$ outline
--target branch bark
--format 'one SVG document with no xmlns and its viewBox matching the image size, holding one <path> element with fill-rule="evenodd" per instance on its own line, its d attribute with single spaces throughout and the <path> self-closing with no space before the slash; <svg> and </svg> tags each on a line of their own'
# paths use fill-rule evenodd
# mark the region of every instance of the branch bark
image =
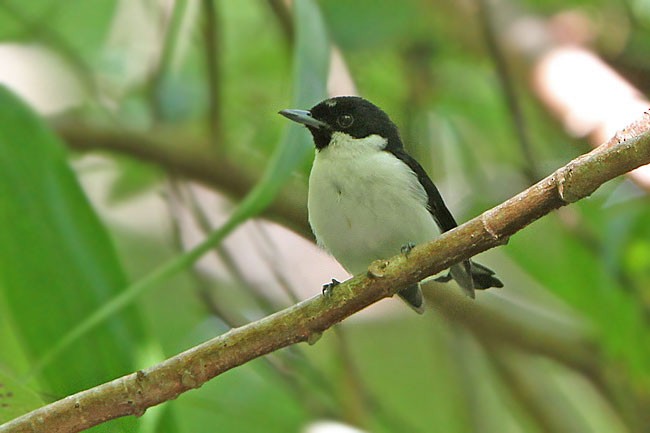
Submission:
<svg viewBox="0 0 650 433">
<path fill-rule="evenodd" d="M 555 209 L 583 198 L 594 192 L 600 185 L 639 166 L 650 163 L 650 113 L 646 112 L 642 118 L 590 153 L 581 156 L 523 192 L 431 242 L 414 248 L 407 257 L 399 255 L 387 260 L 380 260 L 371 264 L 366 275 L 358 275 L 337 287 L 330 297 L 316 296 L 260 320 L 235 329 L 149 368 L 78 393 L 38 409 L 0 426 L 0 433 L 35 432 L 77 432 L 117 417 L 143 414 L 147 408 L 175 398 L 180 394 L 201 385 L 215 376 L 258 357 L 299 342 L 315 342 L 324 331 L 354 313 L 412 284 L 486 250 L 506 243 L 510 236 Z"/>
</svg>

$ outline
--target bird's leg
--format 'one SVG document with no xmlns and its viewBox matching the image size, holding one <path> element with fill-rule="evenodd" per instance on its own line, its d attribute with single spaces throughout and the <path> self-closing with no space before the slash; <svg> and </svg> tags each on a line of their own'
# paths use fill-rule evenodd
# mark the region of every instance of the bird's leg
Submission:
<svg viewBox="0 0 650 433">
<path fill-rule="evenodd" d="M 327 283 L 322 286 L 322 292 L 323 296 L 328 297 L 330 297 L 334 288 L 340 284 L 340 282 L 335 279 L 332 279 L 330 283 Z"/>
<path fill-rule="evenodd" d="M 407 257 L 411 251 L 415 246 L 415 244 L 411 242 L 405 243 L 407 244 L 402 245 L 401 250 L 400 248 L 401 253 Z"/>
</svg>

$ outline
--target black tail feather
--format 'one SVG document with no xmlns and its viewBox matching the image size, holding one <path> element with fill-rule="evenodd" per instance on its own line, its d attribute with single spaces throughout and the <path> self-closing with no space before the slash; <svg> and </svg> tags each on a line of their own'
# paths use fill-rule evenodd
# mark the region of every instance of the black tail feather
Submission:
<svg viewBox="0 0 650 433">
<path fill-rule="evenodd" d="M 420 314 L 424 313 L 424 302 L 422 293 L 418 283 L 405 289 L 398 292 L 398 295 L 415 311 Z"/>
<path fill-rule="evenodd" d="M 472 261 L 471 271 L 474 284 L 474 289 L 479 290 L 483 290 L 488 289 L 492 287 L 499 288 L 503 287 L 503 283 L 495 276 L 495 272 L 481 264 Z"/>
<path fill-rule="evenodd" d="M 470 266 L 473 286 L 470 289 L 464 288 L 466 293 L 473 298 L 473 290 L 485 290 L 493 287 L 498 288 L 503 287 L 503 283 L 495 276 L 495 272 L 483 265 L 472 261 Z M 412 309 L 420 314 L 424 313 L 424 299 L 418 283 L 409 287 L 397 293 Z M 450 272 L 445 275 L 434 279 L 439 282 L 447 282 L 453 279 Z M 464 279 L 469 281 L 469 278 L 465 277 Z"/>
<path fill-rule="evenodd" d="M 471 260 L 471 286 L 466 281 L 463 285 L 457 280 L 456 282 L 461 286 L 467 295 L 473 298 L 474 290 L 485 290 L 493 287 L 498 288 L 503 287 L 503 283 L 495 276 L 495 272 L 485 266 Z M 435 278 L 435 281 L 445 283 L 453 279 L 455 279 L 452 273 L 460 277 L 467 274 L 462 273 L 467 271 L 467 265 L 463 268 L 461 267 L 453 268 L 446 274 Z M 470 280 L 465 277 L 461 280 Z"/>
</svg>

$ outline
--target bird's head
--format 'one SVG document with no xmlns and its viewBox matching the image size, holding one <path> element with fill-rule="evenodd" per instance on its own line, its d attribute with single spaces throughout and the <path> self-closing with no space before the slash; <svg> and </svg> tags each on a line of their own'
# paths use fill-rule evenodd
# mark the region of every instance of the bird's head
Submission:
<svg viewBox="0 0 650 433">
<path fill-rule="evenodd" d="M 293 121 L 305 125 L 312 134 L 316 148 L 320 150 L 327 147 L 330 143 L 335 133 L 344 134 L 354 139 L 362 139 L 372 135 L 376 135 L 386 139 L 387 147 L 396 146 L 402 146 L 397 128 L 385 112 L 375 105 L 365 99 L 354 96 L 340 96 L 325 100 L 308 110 L 289 109 L 278 112 Z"/>
</svg>

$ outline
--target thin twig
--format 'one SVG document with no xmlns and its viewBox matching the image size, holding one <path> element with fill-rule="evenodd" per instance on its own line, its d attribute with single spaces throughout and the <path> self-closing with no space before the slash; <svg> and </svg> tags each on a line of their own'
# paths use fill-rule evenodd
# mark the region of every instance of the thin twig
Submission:
<svg viewBox="0 0 650 433">
<path fill-rule="evenodd" d="M 266 0 L 279 24 L 285 39 L 289 45 L 293 45 L 295 38 L 294 33 L 293 22 L 291 12 L 285 0 Z"/>
<path fill-rule="evenodd" d="M 296 368 L 287 368 L 286 364 L 290 363 L 297 357 L 282 356 L 283 352 L 278 352 L 276 356 L 267 356 L 261 359 L 269 370 L 283 381 L 296 397 L 296 401 L 307 409 L 320 414 L 333 409 L 325 409 L 326 404 L 320 402 L 316 395 L 305 391 L 296 375 L 289 373 Z M 172 231 L 175 247 L 179 250 L 183 250 L 182 224 L 180 218 L 181 208 L 185 206 L 184 202 L 190 200 L 190 211 L 202 229 L 208 227 L 209 223 L 201 209 L 198 209 L 194 197 L 191 192 L 184 191 L 183 184 L 172 178 L 169 187 L 170 193 L 166 201 L 172 222 Z M 212 284 L 207 277 L 198 271 L 196 267 L 192 267 L 190 275 L 196 283 L 195 285 L 200 299 L 208 311 L 230 329 L 238 327 L 246 323 L 245 317 L 239 314 L 236 309 L 224 307 L 222 302 L 216 302 L 209 288 Z M 240 285 L 246 285 L 245 281 L 240 281 Z M 303 360 L 297 360 L 294 364 Z"/>
<path fill-rule="evenodd" d="M 476 0 L 479 7 L 479 18 L 481 22 L 485 40 L 503 89 L 506 102 L 511 115 L 512 125 L 516 133 L 525 165 L 523 172 L 530 183 L 536 182 L 539 177 L 539 170 L 533 152 L 529 132 L 521 103 L 521 99 L 513 78 L 502 44 L 502 38 L 495 27 L 495 20 L 499 19 L 498 13 L 494 14 L 490 4 L 490 0 Z M 593 232 L 589 230 L 589 225 L 585 223 L 581 214 L 574 209 L 568 209 L 560 214 L 560 220 L 576 239 L 581 242 L 591 251 L 600 251 L 602 242 Z M 625 275 L 625 271 L 621 271 L 615 276 L 621 287 L 627 287 L 633 290 L 637 291 L 630 279 Z M 575 224 L 570 224 L 568 218 L 561 218 L 569 214 L 576 220 Z"/>
<path fill-rule="evenodd" d="M 525 323 L 520 320 L 499 313 L 497 309 L 478 304 L 452 291 L 444 289 L 430 290 L 428 285 L 433 284 L 428 282 L 423 285 L 426 302 L 447 319 L 451 324 L 463 326 L 479 340 L 484 341 L 510 345 L 520 350 L 548 357 L 566 366 L 589 376 L 593 374 L 600 359 L 592 341 L 575 332 L 565 332 L 561 334 L 547 326 Z"/>
<path fill-rule="evenodd" d="M 258 255 L 265 263 L 268 269 L 276 282 L 284 292 L 292 303 L 298 303 L 300 299 L 295 288 L 281 270 L 287 266 L 280 266 L 277 248 L 274 241 L 269 235 L 265 227 L 259 221 L 251 221 L 251 225 L 257 235 L 253 240 L 257 246 Z"/>
<path fill-rule="evenodd" d="M 221 120 L 221 53 L 218 33 L 219 27 L 218 16 L 218 12 L 213 0 L 202 0 L 201 4 L 202 6 L 204 18 L 203 25 L 203 42 L 206 66 L 206 72 L 209 91 L 209 113 L 208 120 L 209 128 L 212 144 L 216 146 L 220 142 Z"/>
<path fill-rule="evenodd" d="M 21 6 L 16 6 L 13 2 L 5 1 L 0 1 L 0 8 L 22 25 L 28 30 L 27 34 L 32 38 L 36 38 L 45 45 L 50 47 L 57 53 L 71 66 L 72 70 L 86 92 L 97 100 L 101 99 L 100 96 L 100 91 L 94 76 L 92 68 L 70 43 L 55 29 L 50 27 L 51 14 L 45 13 L 42 19 L 35 20 L 26 13 Z M 103 106 L 99 103 L 98 107 L 103 110 Z M 104 114 L 110 114 L 105 109 Z"/>
<path fill-rule="evenodd" d="M 429 290 L 429 286 L 436 283 L 424 283 L 426 302 L 453 324 L 462 326 L 478 340 L 485 348 L 497 345 L 511 347 L 518 351 L 546 357 L 568 368 L 581 375 L 592 384 L 611 405 L 615 408 L 632 431 L 638 431 L 638 426 L 649 420 L 640 419 L 640 413 L 650 413 L 641 409 L 645 406 L 650 407 L 650 400 L 641 394 L 630 392 L 629 386 L 630 382 L 626 372 L 620 368 L 613 371 L 607 370 L 606 358 L 594 341 L 586 335 L 566 330 L 560 333 L 549 328 L 548 324 L 540 323 L 536 325 L 510 317 L 487 305 L 479 305 L 452 291 L 446 290 Z"/>
<path fill-rule="evenodd" d="M 540 360 L 528 359 L 510 351 L 499 345 L 493 345 L 488 347 L 484 346 L 486 356 L 502 381 L 506 383 L 512 397 L 512 401 L 518 404 L 524 412 L 534 419 L 540 430 L 545 433 L 576 433 L 592 431 L 589 427 L 585 425 L 584 419 L 559 390 L 551 386 L 546 379 L 542 380 L 536 374 L 530 374 L 531 369 L 535 369 L 535 363 Z"/>
<path fill-rule="evenodd" d="M 401 254 L 390 259 L 374 261 L 369 267 L 366 275 L 359 275 L 343 283 L 328 297 L 319 295 L 247 325 L 232 330 L 147 369 L 138 371 L 47 405 L 0 426 L 0 433 L 33 432 L 76 432 L 122 416 L 143 414 L 148 408 L 177 397 L 182 393 L 200 386 L 217 375 L 259 357 L 299 342 L 314 343 L 325 330 L 362 309 L 406 287 L 486 250 L 506 243 L 508 238 L 534 221 L 554 210 L 588 196 L 604 183 L 637 167 L 650 163 L 650 112 L 593 151 L 574 160 L 523 192 L 455 229 L 447 232 L 434 241 L 415 247 L 407 257 Z"/>
<path fill-rule="evenodd" d="M 346 333 L 342 326 L 338 325 L 332 328 L 337 336 L 336 342 L 339 355 L 345 366 L 344 374 L 352 390 L 351 397 L 355 399 L 352 409 L 360 413 L 352 413 L 355 418 L 351 420 L 360 422 L 369 415 L 374 417 L 390 431 L 409 433 L 420 431 L 408 421 L 398 414 L 392 407 L 388 407 L 384 404 L 371 392 L 362 379 L 362 374 L 355 362 Z M 346 402 L 349 402 L 350 398 L 346 398 Z M 349 406 L 347 411 L 350 412 Z"/>
<path fill-rule="evenodd" d="M 165 118 L 161 95 L 164 90 L 165 79 L 170 75 L 171 71 L 172 60 L 176 53 L 181 35 L 183 17 L 186 13 L 188 8 L 188 3 L 185 1 L 176 1 L 169 14 L 162 7 L 157 11 L 158 25 L 156 29 L 159 33 L 160 46 L 160 50 L 156 65 L 152 69 L 150 78 L 145 85 L 146 94 L 149 104 L 154 122 L 162 122 Z"/>
<path fill-rule="evenodd" d="M 370 413 L 393 431 L 414 432 L 418 430 L 410 426 L 408 422 L 397 415 L 393 410 L 382 405 L 379 400 L 374 397 L 361 379 L 360 373 L 354 362 L 344 331 L 341 326 L 334 327 L 337 344 L 336 348 L 341 361 L 345 366 L 344 370 L 351 383 L 353 392 L 346 394 L 346 401 L 343 405 L 352 416 L 364 417 L 350 410 L 353 407 L 362 406 L 363 415 Z M 252 222 L 261 239 L 258 250 L 261 256 L 269 265 L 269 269 L 278 283 L 284 290 L 287 295 L 294 303 L 298 303 L 299 299 L 294 288 L 280 270 L 282 266 L 272 263 L 278 257 L 273 255 L 268 250 L 275 243 L 264 227 L 257 222 Z M 361 419 L 347 419 L 354 424 L 359 423 Z M 349 404 L 350 397 L 354 399 L 356 404 Z M 308 362 L 308 366 L 313 370 L 316 369 Z M 325 388 L 333 393 L 332 387 Z M 303 357 L 303 352 L 297 353 Z M 305 357 L 304 361 L 308 361 Z"/>
<path fill-rule="evenodd" d="M 229 273 L 241 288 L 242 286 L 255 302 L 263 314 L 269 314 L 277 309 L 271 299 L 263 295 L 262 291 L 256 290 L 248 279 L 244 271 L 224 244 L 220 244 L 214 249 L 214 253 L 226 268 Z M 208 216 L 199 202 L 194 190 L 190 185 L 186 185 L 185 192 L 186 201 L 194 219 L 198 227 L 206 236 L 215 229 Z"/>
<path fill-rule="evenodd" d="M 497 38 L 488 0 L 476 0 L 479 7 L 479 15 L 486 44 L 496 69 L 504 94 L 507 106 L 511 114 L 512 124 L 520 146 L 521 151 L 525 164 L 523 171 L 526 177 L 531 184 L 538 180 L 539 176 L 525 118 L 518 93 L 504 53 Z"/>
<path fill-rule="evenodd" d="M 304 354 L 298 346 L 290 346 L 287 351 L 277 352 L 277 357 L 264 357 L 270 369 L 278 374 L 289 386 L 303 404 L 317 416 L 323 415 L 340 417 L 337 408 L 342 405 L 330 403 L 337 400 L 337 396 L 329 380 Z M 209 283 L 204 275 L 194 269 L 192 274 L 198 283 L 199 296 L 208 310 L 231 328 L 235 328 L 246 323 L 243 316 L 237 314 L 232 309 L 224 308 L 221 303 L 216 301 L 208 289 Z M 245 276 L 227 251 L 217 247 L 216 253 L 238 284 L 246 290 L 252 296 L 260 310 L 266 314 L 271 314 L 274 308 L 272 301 L 259 290 L 255 290 L 246 280 Z M 199 228 L 206 234 L 213 229 L 208 217 L 200 205 L 190 185 L 184 185 L 174 184 L 175 188 L 174 192 L 186 203 Z M 298 376 L 306 378 L 317 388 L 322 390 L 327 398 L 327 403 L 310 395 L 305 398 L 305 394 L 309 394 L 301 387 L 302 382 L 295 380 Z M 301 374 L 289 374 L 289 371 L 299 371 Z"/>
</svg>

